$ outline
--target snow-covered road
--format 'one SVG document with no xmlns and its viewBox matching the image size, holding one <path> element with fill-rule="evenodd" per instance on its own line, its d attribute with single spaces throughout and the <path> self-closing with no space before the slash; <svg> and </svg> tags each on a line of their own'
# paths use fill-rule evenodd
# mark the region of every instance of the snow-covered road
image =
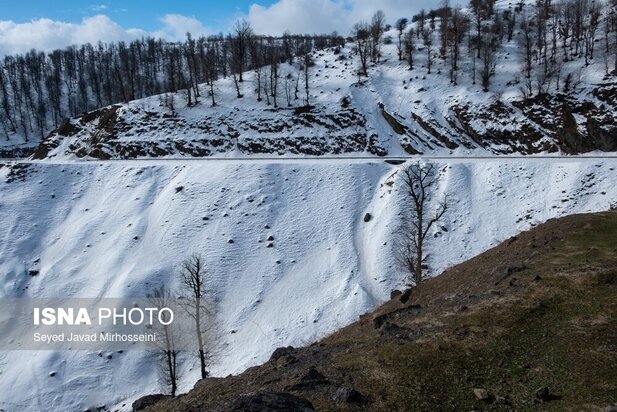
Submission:
<svg viewBox="0 0 617 412">
<path fill-rule="evenodd" d="M 396 162 L 417 160 L 446 162 L 451 161 L 468 161 L 483 160 L 508 162 L 514 160 L 554 160 L 581 161 L 611 159 L 617 159 L 617 155 L 613 153 L 592 153 L 594 154 L 572 155 L 499 155 L 475 156 L 433 155 L 425 156 L 421 155 L 413 156 L 359 156 L 355 155 L 339 156 L 265 156 L 255 155 L 240 157 L 214 156 L 210 157 L 156 158 L 132 159 L 111 159 L 105 160 L 85 158 L 81 159 L 53 159 L 37 160 L 14 158 L 0 158 L 0 163 L 19 164 L 45 164 L 50 165 L 96 163 L 124 163 L 128 165 L 151 164 L 167 164 L 172 163 L 177 164 L 207 162 L 238 162 L 261 163 L 319 163 L 323 162 L 330 163 L 366 163 L 392 161 Z"/>
</svg>

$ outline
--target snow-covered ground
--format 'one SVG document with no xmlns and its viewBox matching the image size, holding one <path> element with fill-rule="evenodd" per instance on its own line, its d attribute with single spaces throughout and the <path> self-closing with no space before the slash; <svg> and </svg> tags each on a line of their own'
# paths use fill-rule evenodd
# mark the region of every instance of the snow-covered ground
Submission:
<svg viewBox="0 0 617 412">
<path fill-rule="evenodd" d="M 391 290 L 405 287 L 406 278 L 393 259 L 394 236 L 409 205 L 398 190 L 395 166 L 376 159 L 376 155 L 405 156 L 418 151 L 431 156 L 441 174 L 431 201 L 438 202 L 447 194 L 449 209 L 442 222 L 433 228 L 427 248 L 432 275 L 465 260 L 534 225 L 556 216 L 617 208 L 617 159 L 593 151 L 598 157 L 565 159 L 551 156 L 563 153 L 563 143 L 555 132 L 563 125 L 563 105 L 593 107 L 575 113 L 576 130 L 584 140 L 591 118 L 608 134 L 614 133 L 617 116 L 612 98 L 616 89 L 605 76 L 601 57 L 586 67 L 578 59 L 562 65 L 562 78 L 571 73 L 577 88 L 568 96 L 546 102 L 523 102 L 520 58 L 515 39 L 499 48 L 495 75 L 488 93 L 472 82 L 471 60 L 465 47 L 458 84 L 449 83 L 448 61 L 435 57 L 432 73 L 428 75 L 426 51 L 419 40 L 413 71 L 397 59 L 395 44 L 384 44 L 382 63 L 370 66 L 368 79 L 359 79 L 355 45 L 314 52 L 310 81 L 310 111 L 303 110 L 302 80 L 298 100 L 285 101 L 285 76 L 297 77 L 299 67 L 282 64 L 278 108 L 256 101 L 254 72 L 245 73 L 239 100 L 231 79 L 215 81 L 216 107 L 212 107 L 204 84 L 200 104 L 187 108 L 183 90 L 175 94 L 173 111 L 164 96 L 153 96 L 71 120 L 70 126 L 50 137 L 39 154 L 43 161 L 0 164 L 0 297 L 143 297 L 162 283 L 174 286 L 178 264 L 193 252 L 205 257 L 216 314 L 211 371 L 216 377 L 238 372 L 267 360 L 275 347 L 306 345 L 351 322 L 389 298 Z M 93 351 L 0 351 L 0 411 L 128 409 L 135 398 L 162 391 L 151 352 L 128 350 L 112 353 Z M 199 377 L 194 363 L 184 365 L 180 391 L 189 390 Z M 545 153 L 550 157 L 487 157 L 497 154 Z M 15 148 L 24 141 L 0 142 L 0 151 Z M 77 157 L 113 159 L 117 161 L 77 161 Z M 178 160 L 212 155 L 216 160 Z M 396 43 L 397 33 L 393 30 L 385 34 Z M 499 0 L 500 10 L 513 5 Z"/>
<path fill-rule="evenodd" d="M 0 297 L 141 297 L 163 282 L 173 283 L 175 267 L 189 254 L 197 251 L 205 257 L 209 273 L 209 288 L 217 304 L 217 343 L 211 373 L 224 376 L 265 361 L 276 347 L 309 343 L 354 320 L 389 297 L 390 290 L 403 286 L 405 277 L 394 265 L 392 255 L 393 235 L 405 205 L 396 184 L 396 167 L 380 161 L 283 161 L 245 162 L 220 160 L 171 163 L 133 162 L 98 162 L 67 164 L 30 164 L 0 168 Z M 498 159 L 436 161 L 442 173 L 433 200 L 438 201 L 444 193 L 449 193 L 450 211 L 431 235 L 429 251 L 433 274 L 475 255 L 518 232 L 547 219 L 571 213 L 605 210 L 617 204 L 616 159 Z M 150 353 L 127 350 L 108 359 L 97 352 L 7 351 L 0 353 L 0 409 L 55 411 L 127 405 L 138 396 L 161 391 Z M 198 378 L 198 370 L 186 364 L 181 390 L 188 390 Z M 27 276 L 32 269 L 41 271 L 36 277 Z M 273 247 L 268 248 L 268 236 L 274 236 Z M 365 212 L 372 215 L 371 221 L 364 223 Z"/>
</svg>

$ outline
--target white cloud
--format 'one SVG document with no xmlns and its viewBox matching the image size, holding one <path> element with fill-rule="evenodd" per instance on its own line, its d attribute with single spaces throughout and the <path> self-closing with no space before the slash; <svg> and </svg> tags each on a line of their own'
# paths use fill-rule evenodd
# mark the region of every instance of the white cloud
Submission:
<svg viewBox="0 0 617 412">
<path fill-rule="evenodd" d="M 421 9 L 435 8 L 439 5 L 439 0 L 295 0 L 280 0 L 268 7 L 254 4 L 249 7 L 248 19 L 258 34 L 281 34 L 285 31 L 305 33 L 326 33 L 336 30 L 342 34 L 347 34 L 356 22 L 363 20 L 369 20 L 377 10 L 383 10 L 388 23 L 393 23 L 400 17 L 410 17 Z"/>
<path fill-rule="evenodd" d="M 161 29 L 151 33 L 141 29 L 125 29 L 103 14 L 85 18 L 79 23 L 69 23 L 43 18 L 25 23 L 16 23 L 12 21 L 0 21 L 0 56 L 10 54 L 23 53 L 33 49 L 48 51 L 59 48 L 63 48 L 74 44 L 95 43 L 99 41 L 110 42 L 123 40 L 128 41 L 147 36 L 159 37 L 169 40 L 182 40 L 186 38 L 186 33 L 189 32 L 196 37 L 203 35 L 211 34 L 212 31 L 207 28 L 196 18 L 175 14 L 168 14 L 159 20 L 164 24 Z"/>
<path fill-rule="evenodd" d="M 164 28 L 152 34 L 156 37 L 160 37 L 169 40 L 182 40 L 186 38 L 186 33 L 189 32 L 195 37 L 212 34 L 212 30 L 207 28 L 197 19 L 191 16 L 191 17 L 178 14 L 168 14 L 159 20 L 164 24 Z"/>
<path fill-rule="evenodd" d="M 135 39 L 148 34 L 144 31 L 137 29 L 124 29 L 106 16 L 102 15 L 84 18 L 81 23 L 67 23 L 44 18 L 25 23 L 15 23 L 11 21 L 0 21 L 0 55 L 26 52 L 32 48 L 47 51 L 68 46 L 74 44 L 95 43 L 100 40 L 106 42 Z"/>
<path fill-rule="evenodd" d="M 94 5 L 90 6 L 90 10 L 97 12 L 107 10 L 108 8 L 109 7 L 105 4 L 97 4 L 99 5 Z"/>
<path fill-rule="evenodd" d="M 279 0 L 278 2 L 268 7 L 255 4 L 251 5 L 249 10 L 248 19 L 257 33 L 262 34 L 281 34 L 287 30 L 294 33 L 325 33 L 340 29 L 346 26 L 345 18 L 347 13 L 343 4 L 339 1 L 327 0 Z"/>
</svg>

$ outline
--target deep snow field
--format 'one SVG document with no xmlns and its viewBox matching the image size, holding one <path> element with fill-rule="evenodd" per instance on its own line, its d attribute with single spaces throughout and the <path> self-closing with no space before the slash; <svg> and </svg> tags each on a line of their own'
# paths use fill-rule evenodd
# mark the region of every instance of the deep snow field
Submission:
<svg viewBox="0 0 617 412">
<path fill-rule="evenodd" d="M 391 290 L 404 287 L 405 277 L 394 265 L 391 246 L 404 204 L 396 186 L 396 168 L 382 161 L 341 160 L 221 161 L 190 161 L 148 161 L 37 163 L 0 168 L 0 297 L 143 297 L 164 281 L 173 287 L 175 268 L 186 256 L 197 251 L 205 257 L 209 275 L 209 289 L 216 304 L 215 341 L 211 371 L 216 377 L 236 373 L 267 360 L 275 347 L 306 345 L 351 322 L 389 298 Z M 432 274 L 471 257 L 520 231 L 553 217 L 580 212 L 598 211 L 617 206 L 617 159 L 498 159 L 438 161 L 440 180 L 432 201 L 448 193 L 450 209 L 442 223 L 433 230 L 428 249 Z M 82 410 L 104 406 L 129 408 L 134 398 L 163 391 L 157 381 L 157 368 L 148 352 L 126 350 L 109 359 L 95 351 L 0 351 L 0 410 Z M 199 369 L 185 363 L 181 391 L 187 391 L 198 379 Z M 40 270 L 38 276 L 28 276 L 28 270 Z M 267 237 L 274 236 L 273 247 L 268 247 Z M 366 212 L 373 216 L 369 222 L 362 221 Z"/>
</svg>

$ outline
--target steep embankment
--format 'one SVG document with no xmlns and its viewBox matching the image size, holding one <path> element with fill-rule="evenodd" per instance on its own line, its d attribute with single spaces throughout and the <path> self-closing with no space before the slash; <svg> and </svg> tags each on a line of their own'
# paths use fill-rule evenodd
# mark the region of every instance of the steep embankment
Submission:
<svg viewBox="0 0 617 412">
<path fill-rule="evenodd" d="M 174 268 L 191 253 L 201 253 L 207 262 L 209 295 L 216 303 L 216 345 L 212 374 L 224 375 L 263 361 L 276 345 L 306 344 L 352 321 L 356 316 L 384 300 L 388 290 L 399 282 L 395 277 L 374 279 L 358 274 L 357 252 L 351 238 L 381 179 L 391 167 L 385 164 L 353 165 L 272 164 L 224 162 L 158 165 L 120 164 L 17 165 L 0 168 L 0 294 L 10 297 L 117 297 L 144 296 L 162 283 L 175 286 Z M 157 370 L 151 354 L 134 351 L 100 355 L 95 352 L 13 352 L 3 352 L 0 362 L 0 407 L 9 410 L 83 410 L 139 396 L 158 387 Z M 191 363 L 185 363 L 184 386 L 186 390 L 197 380 Z M 378 287 L 378 281 L 390 285 Z"/>
<path fill-rule="evenodd" d="M 201 380 L 187 395 L 157 403 L 150 411 L 241 410 L 317 410 L 464 410 L 487 409 L 600 410 L 616 402 L 617 378 L 614 372 L 617 353 L 617 211 L 591 215 L 578 215 L 550 221 L 534 229 L 511 238 L 494 249 L 450 269 L 403 296 L 397 296 L 373 313 L 362 316 L 358 322 L 309 347 L 296 349 L 283 347 L 275 352 L 267 363 L 234 377 Z"/>
<path fill-rule="evenodd" d="M 143 296 L 163 282 L 173 284 L 175 268 L 190 252 L 202 252 L 210 270 L 209 287 L 218 306 L 215 354 L 210 371 L 216 376 L 225 376 L 266 361 L 276 347 L 306 345 L 349 323 L 386 300 L 393 289 L 404 287 L 404 275 L 396 268 L 392 256 L 393 238 L 404 206 L 395 173 L 398 167 L 381 162 L 327 161 L 236 162 L 222 161 L 172 162 L 93 162 L 62 164 L 6 164 L 0 168 L 0 294 L 10 297 L 63 296 L 86 297 L 90 296 L 125 297 Z M 430 235 L 429 264 L 434 274 L 470 258 L 518 232 L 556 216 L 609 209 L 617 200 L 614 160 L 503 159 L 440 162 L 440 179 L 432 200 L 439 201 L 443 193 L 449 193 L 450 211 Z M 70 352 L 5 352 L 0 355 L 0 409 L 79 410 L 117 403 L 128 404 L 141 395 L 161 391 L 150 354 L 129 350 L 122 353 Z M 183 366 L 182 390 L 188 390 L 197 379 L 196 371 L 189 362 Z M 364 223 L 366 212 L 373 217 Z"/>
</svg>

